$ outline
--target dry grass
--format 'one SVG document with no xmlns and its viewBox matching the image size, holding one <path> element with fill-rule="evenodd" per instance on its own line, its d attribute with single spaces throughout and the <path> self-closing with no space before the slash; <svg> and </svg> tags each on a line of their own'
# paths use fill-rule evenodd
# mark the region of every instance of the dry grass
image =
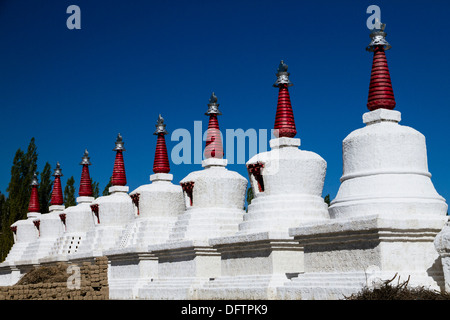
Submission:
<svg viewBox="0 0 450 320">
<path fill-rule="evenodd" d="M 346 300 L 450 300 L 450 294 L 448 293 L 430 290 L 423 287 L 408 287 L 409 279 L 401 283 L 399 278 L 396 285 L 392 283 L 397 276 L 397 273 L 392 279 L 384 281 L 378 288 L 370 288 L 364 287 L 361 291 L 346 298 Z"/>
<path fill-rule="evenodd" d="M 41 266 L 32 270 L 23 276 L 16 285 L 22 285 L 43 283 L 62 282 L 66 282 L 69 275 L 67 272 L 68 265 L 64 263 L 58 263 L 57 265 L 51 266 Z"/>
</svg>

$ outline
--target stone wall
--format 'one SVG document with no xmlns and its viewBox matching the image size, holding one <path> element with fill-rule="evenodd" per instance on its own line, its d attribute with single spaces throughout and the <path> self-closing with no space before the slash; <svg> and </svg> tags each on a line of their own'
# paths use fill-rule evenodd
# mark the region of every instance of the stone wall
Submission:
<svg viewBox="0 0 450 320">
<path fill-rule="evenodd" d="M 66 266 L 73 265 L 78 266 L 80 271 L 80 285 L 78 289 L 68 289 L 67 280 L 63 281 L 49 282 L 45 281 L 38 283 L 21 284 L 20 280 L 17 285 L 0 287 L 0 299 L 3 300 L 105 300 L 109 299 L 109 292 L 107 272 L 108 268 L 108 262 L 106 257 L 98 257 L 92 262 L 71 262 Z M 38 267 L 37 269 L 46 267 Z M 65 275 L 70 276 L 70 274 Z"/>
</svg>

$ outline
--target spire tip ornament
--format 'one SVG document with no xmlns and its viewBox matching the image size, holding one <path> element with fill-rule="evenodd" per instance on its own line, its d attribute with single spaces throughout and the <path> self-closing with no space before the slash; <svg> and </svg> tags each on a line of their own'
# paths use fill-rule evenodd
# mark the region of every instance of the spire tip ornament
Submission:
<svg viewBox="0 0 450 320">
<path fill-rule="evenodd" d="M 30 185 L 33 186 L 37 186 L 39 185 L 38 181 L 37 174 L 35 171 Z"/>
<path fill-rule="evenodd" d="M 81 161 L 80 165 L 91 165 L 89 154 L 88 150 L 86 149 L 85 148 L 84 154 L 82 158 L 82 163 Z"/>
<path fill-rule="evenodd" d="M 124 144 L 123 139 L 120 133 L 118 133 L 115 144 L 115 149 L 114 147 L 113 151 L 117 151 L 121 150 L 122 151 L 126 151 L 124 147 Z"/>
<path fill-rule="evenodd" d="M 386 26 L 386 24 L 380 22 L 380 28 L 373 28 L 371 33 L 370 36 L 372 40 L 370 44 L 366 47 L 366 51 L 373 52 L 374 52 L 376 48 L 380 46 L 383 47 L 384 52 L 392 48 L 391 47 L 391 46 L 386 40 L 387 33 L 384 31 Z"/>
<path fill-rule="evenodd" d="M 209 116 L 213 114 L 218 115 L 222 115 L 219 109 L 218 110 L 219 104 L 217 103 L 218 99 L 214 92 L 213 91 L 209 99 L 208 108 L 207 112 L 204 114 Z"/>
<path fill-rule="evenodd" d="M 61 163 L 57 162 L 56 167 L 54 171 L 53 176 L 63 176 L 60 166 L 60 164 Z"/>
<path fill-rule="evenodd" d="M 278 66 L 276 75 L 277 77 L 277 81 L 272 85 L 275 87 L 279 87 L 283 84 L 287 85 L 288 86 L 292 86 L 294 85 L 290 82 L 289 77 L 290 73 L 286 70 L 288 70 L 288 65 L 283 62 L 285 61 L 281 60 L 279 66 Z"/>
<path fill-rule="evenodd" d="M 164 123 L 164 118 L 163 118 L 160 113 L 157 122 L 156 126 L 155 124 L 156 130 L 153 135 L 165 134 L 164 135 L 168 134 L 168 133 L 165 128 L 167 126 Z"/>
<path fill-rule="evenodd" d="M 218 99 L 214 92 L 213 91 L 209 100 L 209 103 L 212 104 L 217 104 Z"/>
</svg>

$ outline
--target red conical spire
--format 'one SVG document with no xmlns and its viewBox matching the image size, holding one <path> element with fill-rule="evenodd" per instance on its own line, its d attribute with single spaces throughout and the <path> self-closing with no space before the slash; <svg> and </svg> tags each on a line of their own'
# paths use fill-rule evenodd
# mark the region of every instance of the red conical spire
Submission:
<svg viewBox="0 0 450 320">
<path fill-rule="evenodd" d="M 218 108 L 217 98 L 213 92 L 210 98 L 208 106 L 208 111 L 204 114 L 210 117 L 208 126 L 206 142 L 205 150 L 204 154 L 206 159 L 212 158 L 223 159 L 224 154 L 223 149 L 222 139 L 217 116 L 221 114 Z"/>
<path fill-rule="evenodd" d="M 35 172 L 33 177 L 31 185 L 32 187 L 30 199 L 29 203 L 28 212 L 40 212 L 40 206 L 38 192 L 38 184 L 37 175 Z"/>
<path fill-rule="evenodd" d="M 164 135 L 168 134 L 165 128 L 164 120 L 160 114 L 156 125 L 156 129 L 157 128 L 153 135 L 157 135 L 157 142 L 153 167 L 153 171 L 156 175 L 156 173 L 170 173 L 170 166 L 168 156 L 165 139 Z"/>
<path fill-rule="evenodd" d="M 277 79 L 276 83 L 272 86 L 279 87 L 278 101 L 277 106 L 274 129 L 275 129 L 274 135 L 277 137 L 286 137 L 293 138 L 297 134 L 294 117 L 289 94 L 288 87 L 293 85 L 288 79 L 289 74 L 287 71 L 288 67 L 282 59 L 278 68 Z"/>
<path fill-rule="evenodd" d="M 83 157 L 82 158 L 82 162 L 79 164 L 83 165 L 81 178 L 80 183 L 79 196 L 83 196 L 92 197 L 93 195 L 92 189 L 91 180 L 89 172 L 89 167 L 87 166 L 91 165 L 89 158 L 87 149 L 86 149 Z"/>
<path fill-rule="evenodd" d="M 51 205 L 63 205 L 64 201 L 63 199 L 63 195 L 60 178 L 62 175 L 59 162 L 58 162 L 56 166 L 56 168 L 53 175 L 55 177 L 51 199 Z"/>
<path fill-rule="evenodd" d="M 125 167 L 123 157 L 123 151 L 125 151 L 124 144 L 122 140 L 122 135 L 121 137 L 120 132 L 117 137 L 115 149 L 114 147 L 113 151 L 116 151 L 115 163 L 114 164 L 112 179 L 111 180 L 112 186 L 125 186 L 127 182 L 126 178 Z"/>
<path fill-rule="evenodd" d="M 368 51 L 374 52 L 369 92 L 367 107 L 371 111 L 382 108 L 391 110 L 395 108 L 396 104 L 394 95 L 387 61 L 385 51 L 391 48 L 385 39 L 386 34 L 384 31 L 385 25 L 381 23 L 381 29 L 376 29 L 371 33 L 372 43 L 365 49 Z"/>
</svg>

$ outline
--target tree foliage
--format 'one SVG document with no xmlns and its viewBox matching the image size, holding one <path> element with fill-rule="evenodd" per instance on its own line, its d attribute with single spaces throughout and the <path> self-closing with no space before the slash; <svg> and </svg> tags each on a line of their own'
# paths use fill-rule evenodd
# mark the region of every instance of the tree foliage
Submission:
<svg viewBox="0 0 450 320">
<path fill-rule="evenodd" d="M 75 192 L 76 192 L 74 184 L 75 184 L 75 181 L 73 176 L 71 176 L 67 181 L 64 190 L 64 203 L 66 208 L 71 206 L 75 206 L 76 204 Z"/>
<path fill-rule="evenodd" d="M 327 194 L 324 198 L 324 202 L 328 204 L 329 207 L 330 205 L 330 194 Z"/>
<path fill-rule="evenodd" d="M 13 161 L 13 165 L 11 169 L 11 179 L 7 189 L 9 201 L 9 208 L 8 226 L 17 220 L 26 218 L 27 211 L 31 190 L 30 185 L 35 172 L 37 172 L 37 162 L 38 156 L 34 138 L 32 138 L 28 146 L 27 152 L 25 153 L 20 149 L 17 150 Z"/>
<path fill-rule="evenodd" d="M 103 196 L 105 196 L 109 195 L 109 189 L 112 185 L 112 180 L 111 177 L 108 183 L 105 187 L 102 193 Z"/>
<path fill-rule="evenodd" d="M 6 199 L 5 195 L 3 195 L 0 191 L 0 218 L 3 217 L 3 216 L 6 211 Z M 2 219 L 0 219 L 0 230 L 1 230 L 3 226 L 2 221 Z"/>
<path fill-rule="evenodd" d="M 251 202 L 254 197 L 253 191 L 252 187 L 248 187 L 250 188 L 247 190 L 246 200 L 247 199 L 248 204 L 251 204 Z"/>
<path fill-rule="evenodd" d="M 93 196 L 94 198 L 98 198 L 99 196 L 99 182 L 96 182 L 92 180 L 92 177 L 91 179 L 91 184 Z"/>
<path fill-rule="evenodd" d="M 8 196 L 3 205 L 1 211 L 1 220 L 2 232 L 0 236 L 0 257 L 3 261 L 13 244 L 13 235 L 9 226 L 18 220 L 25 219 L 27 216 L 29 200 L 31 193 L 30 185 L 34 174 L 37 170 L 37 158 L 38 160 L 37 149 L 34 137 L 31 139 L 26 152 L 22 151 L 20 148 L 16 151 L 11 169 L 11 179 L 7 188 Z"/>
<path fill-rule="evenodd" d="M 53 184 L 52 177 L 51 167 L 49 163 L 47 161 L 42 172 L 40 176 L 40 181 L 38 191 L 41 213 L 48 213 L 50 204 Z"/>
<path fill-rule="evenodd" d="M 254 195 L 252 187 L 249 187 L 247 190 L 246 196 L 247 204 L 250 205 L 254 197 Z M 248 205 L 246 211 L 248 212 Z"/>
</svg>

